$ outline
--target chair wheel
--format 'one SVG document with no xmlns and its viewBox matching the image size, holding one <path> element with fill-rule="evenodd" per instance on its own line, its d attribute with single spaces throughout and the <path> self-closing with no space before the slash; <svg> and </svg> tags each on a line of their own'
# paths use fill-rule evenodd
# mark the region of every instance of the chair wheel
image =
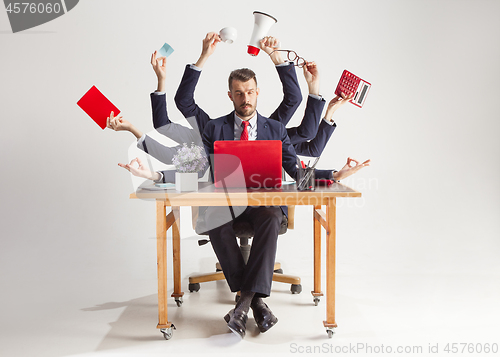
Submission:
<svg viewBox="0 0 500 357">
<path fill-rule="evenodd" d="M 172 324 L 173 325 L 169 328 L 160 329 L 160 331 L 163 335 L 166 341 L 167 340 L 171 339 L 173 335 L 173 330 L 175 330 L 176 329 L 174 325 Z"/>
<path fill-rule="evenodd" d="M 327 329 L 328 338 L 332 338 L 334 334 L 334 330 L 332 329 Z"/>
<path fill-rule="evenodd" d="M 320 301 L 320 298 L 318 297 L 314 297 L 313 301 L 315 306 L 319 306 L 318 305 Z"/>
<path fill-rule="evenodd" d="M 302 290 L 302 288 L 301 284 L 292 284 L 290 289 L 293 295 L 294 294 L 300 294 Z"/>
<path fill-rule="evenodd" d="M 179 299 L 175 299 L 175 301 L 177 305 L 177 307 L 181 307 L 183 302 L 182 298 L 177 298 Z"/>
<path fill-rule="evenodd" d="M 278 269 L 274 270 L 274 273 L 281 274 L 283 274 L 283 269 L 279 268 L 281 269 Z"/>
<path fill-rule="evenodd" d="M 192 292 L 198 292 L 200 289 L 200 284 L 198 283 L 190 283 L 188 287 L 189 291 Z"/>
</svg>

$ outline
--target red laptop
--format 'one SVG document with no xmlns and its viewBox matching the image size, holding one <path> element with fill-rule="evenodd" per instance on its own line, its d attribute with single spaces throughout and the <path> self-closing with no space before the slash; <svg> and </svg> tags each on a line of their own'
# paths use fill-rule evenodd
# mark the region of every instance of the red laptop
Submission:
<svg viewBox="0 0 500 357">
<path fill-rule="evenodd" d="M 214 161 L 213 163 L 215 188 L 232 188 L 236 187 L 243 188 L 276 188 L 281 187 L 282 181 L 282 142 L 279 140 L 268 140 L 240 141 L 237 140 L 233 141 L 214 141 Z"/>
</svg>

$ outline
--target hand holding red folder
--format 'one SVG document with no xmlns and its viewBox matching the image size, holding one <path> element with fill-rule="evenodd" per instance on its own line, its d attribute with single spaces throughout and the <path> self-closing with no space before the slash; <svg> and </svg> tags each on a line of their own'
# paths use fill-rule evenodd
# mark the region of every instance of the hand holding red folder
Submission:
<svg viewBox="0 0 500 357">
<path fill-rule="evenodd" d="M 76 104 L 81 107 L 102 129 L 106 128 L 107 119 L 112 111 L 113 111 L 116 116 L 120 113 L 120 110 L 114 105 L 93 85 L 87 92 Z"/>
</svg>

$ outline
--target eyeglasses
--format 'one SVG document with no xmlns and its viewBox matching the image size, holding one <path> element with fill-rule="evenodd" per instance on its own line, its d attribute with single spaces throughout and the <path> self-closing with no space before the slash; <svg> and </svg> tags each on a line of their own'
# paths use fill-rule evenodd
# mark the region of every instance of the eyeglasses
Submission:
<svg viewBox="0 0 500 357">
<path fill-rule="evenodd" d="M 303 58 L 299 56 L 298 55 L 295 51 L 291 50 L 274 50 L 274 51 L 270 53 L 270 55 L 275 52 L 278 51 L 287 52 L 287 57 L 289 61 L 294 63 L 294 65 L 299 67 L 300 68 L 304 67 L 306 65 L 307 61 Z"/>
</svg>

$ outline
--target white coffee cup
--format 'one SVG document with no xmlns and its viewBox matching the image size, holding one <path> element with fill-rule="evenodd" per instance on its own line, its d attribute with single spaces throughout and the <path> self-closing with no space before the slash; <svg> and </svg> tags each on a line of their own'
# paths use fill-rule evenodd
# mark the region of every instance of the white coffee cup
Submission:
<svg viewBox="0 0 500 357">
<path fill-rule="evenodd" d="M 231 27 L 226 27 L 222 29 L 221 28 L 219 35 L 222 41 L 227 43 L 230 44 L 231 44 L 236 40 L 237 36 L 237 31 L 235 28 Z"/>
</svg>

